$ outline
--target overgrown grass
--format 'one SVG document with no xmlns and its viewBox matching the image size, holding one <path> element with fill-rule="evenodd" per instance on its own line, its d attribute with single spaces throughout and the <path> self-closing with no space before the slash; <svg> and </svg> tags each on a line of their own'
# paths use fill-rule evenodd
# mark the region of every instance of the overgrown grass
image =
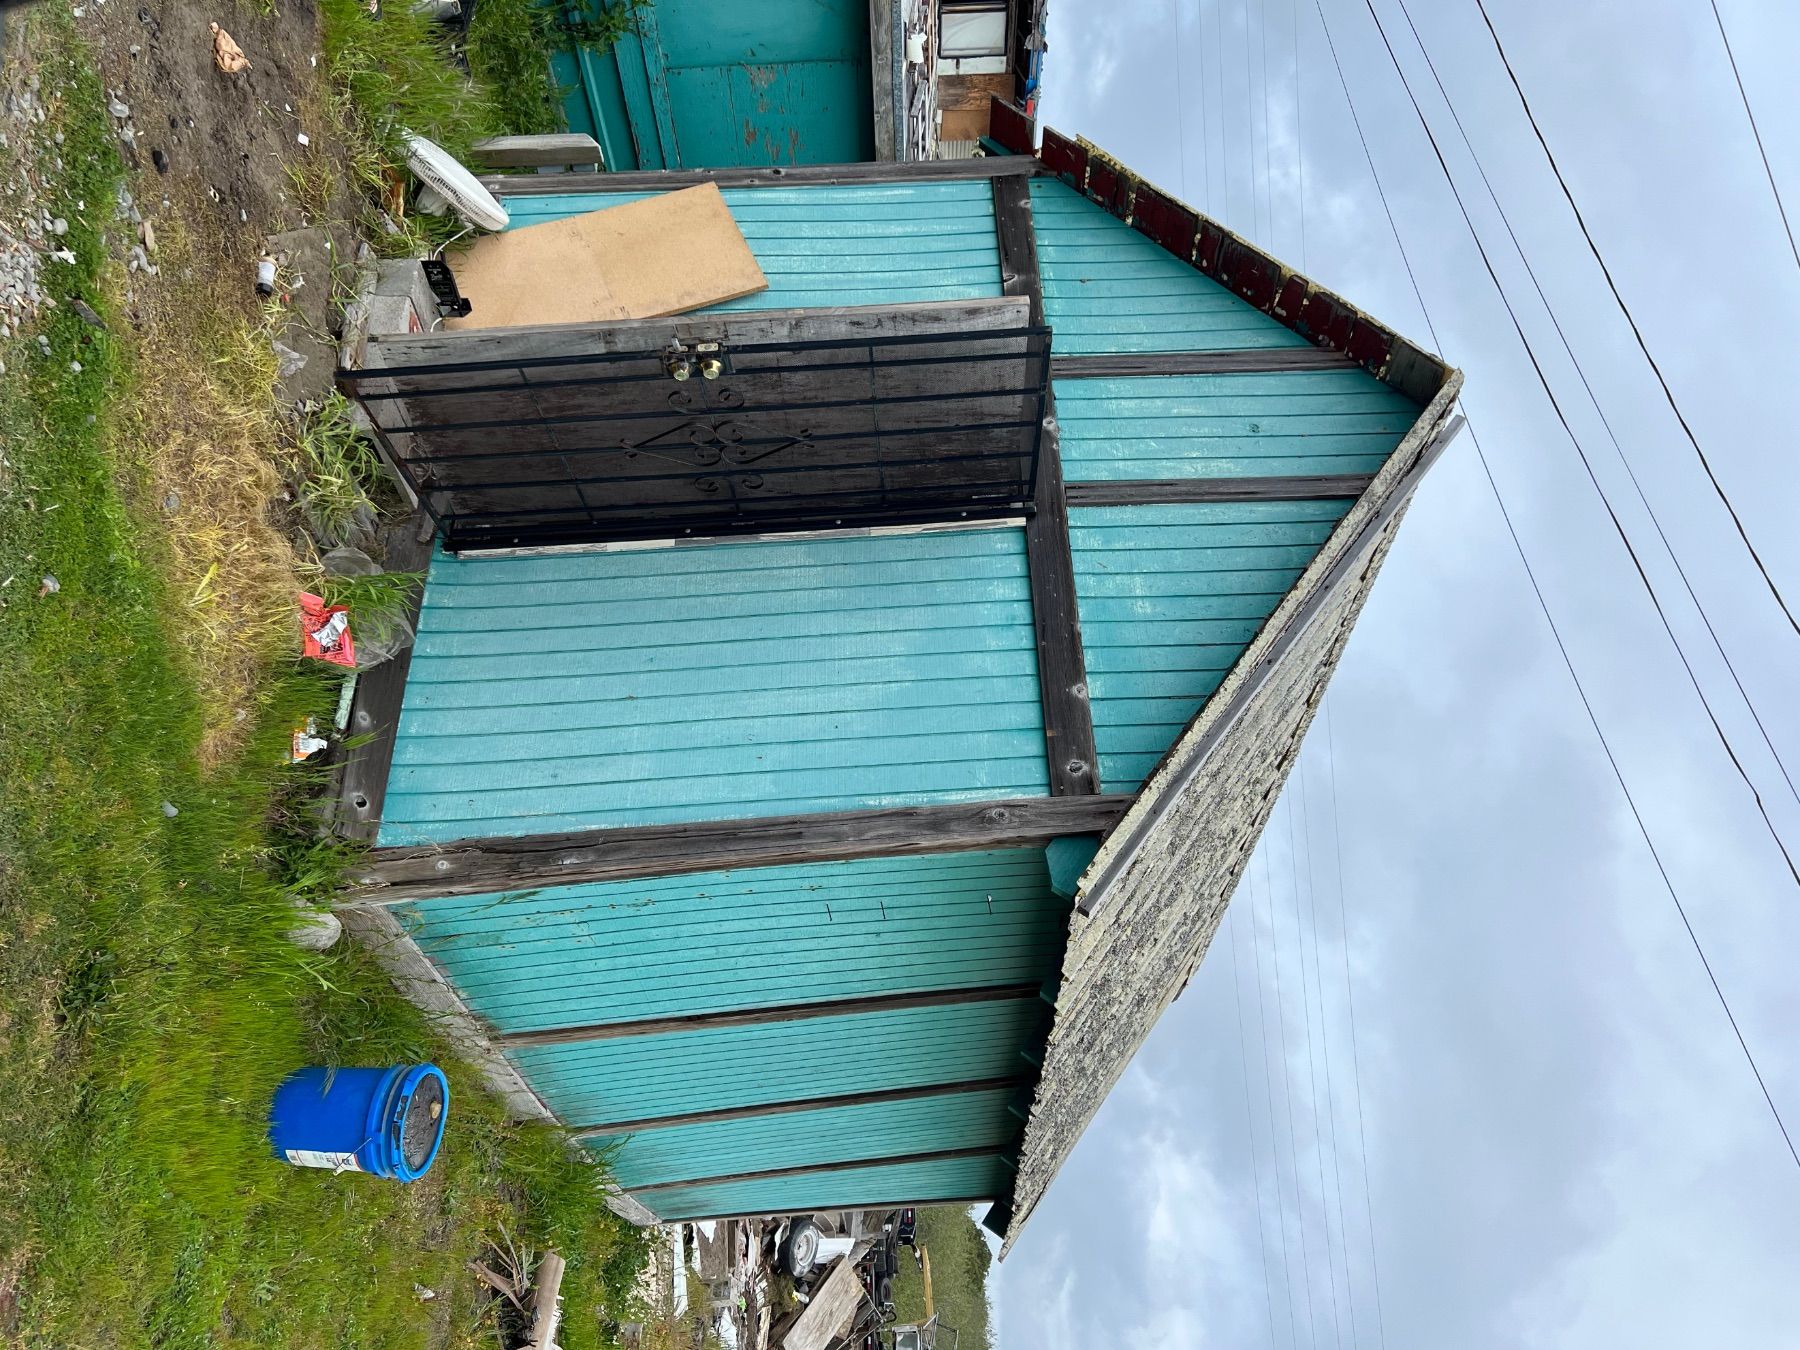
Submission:
<svg viewBox="0 0 1800 1350">
<path fill-rule="evenodd" d="M 0 1337 L 45 1346 L 263 1347 L 492 1345 L 466 1262 L 501 1230 L 568 1255 L 566 1348 L 600 1343 L 599 1308 L 621 1315 L 643 1239 L 603 1209 L 599 1172 L 571 1158 L 559 1133 L 513 1123 L 358 947 L 307 955 L 285 941 L 296 904 L 328 897 L 347 857 L 312 833 L 313 771 L 284 765 L 289 731 L 308 715 L 327 718 L 339 692 L 334 675 L 265 662 L 231 754 L 203 763 L 210 716 L 189 653 L 196 611 L 184 580 L 164 574 L 182 529 L 161 507 L 162 469 L 140 461 L 147 365 L 166 353 L 125 336 L 100 216 L 74 204 L 110 201 L 118 170 L 95 61 L 75 38 L 65 9 L 37 7 L 44 88 L 62 91 L 45 131 L 64 134 L 52 208 L 66 217 L 77 263 L 58 272 L 59 294 L 80 297 L 111 322 L 97 331 L 60 306 L 42 324 L 51 351 L 12 343 L 0 397 L 0 578 L 0 746 L 0 1158 L 0 1284 L 17 1284 L 16 1328 L 0 1303 Z M 414 1186 L 289 1169 L 270 1157 L 263 1122 L 275 1084 L 302 1063 L 380 1064 L 425 1058 L 445 1063 L 454 1085 L 448 1143 L 433 1173 Z M 219 427 L 251 404 L 260 376 L 218 400 Z"/>
<path fill-rule="evenodd" d="M 497 122 L 507 134 L 544 134 L 563 130 L 562 91 L 553 78 L 549 58 L 558 45 L 554 27 L 556 10 L 538 0 L 480 0 L 469 26 L 465 51 L 472 75 L 492 92 Z"/>
<path fill-rule="evenodd" d="M 375 498 L 383 473 L 375 451 L 353 422 L 349 402 L 334 390 L 317 411 L 307 416 L 299 427 L 288 457 L 301 511 L 314 538 L 330 548 L 350 542 L 373 526 L 376 513 Z"/>
<path fill-rule="evenodd" d="M 935 1308 L 942 1327 L 958 1331 L 960 1350 L 987 1350 L 991 1345 L 986 1284 L 992 1254 L 975 1221 L 965 1208 L 938 1206 L 918 1210 L 917 1241 L 929 1254 Z M 925 1319 L 922 1275 L 907 1253 L 903 1255 L 895 1283 L 895 1306 L 900 1323 L 922 1323 Z"/>
<path fill-rule="evenodd" d="M 562 91 L 556 84 L 549 64 L 553 52 L 575 49 L 604 53 L 632 30 L 636 13 L 648 8 L 651 0 L 481 0 L 468 31 L 466 53 L 472 73 L 492 91 L 501 124 L 509 134 L 539 134 L 563 130 Z"/>
<path fill-rule="evenodd" d="M 371 14 L 363 0 L 319 0 L 326 68 L 330 79 L 348 94 L 368 136 L 391 163 L 404 162 L 403 133 L 408 130 L 433 140 L 460 157 L 466 157 L 474 140 L 504 131 L 490 86 L 470 79 L 456 67 L 442 28 L 405 3 L 384 3 L 378 15 Z"/>
</svg>

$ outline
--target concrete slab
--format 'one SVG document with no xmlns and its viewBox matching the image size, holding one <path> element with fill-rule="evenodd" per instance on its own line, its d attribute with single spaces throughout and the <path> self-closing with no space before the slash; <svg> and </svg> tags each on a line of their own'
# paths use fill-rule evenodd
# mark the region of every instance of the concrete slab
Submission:
<svg viewBox="0 0 1800 1350">
<path fill-rule="evenodd" d="M 332 390 L 337 353 L 331 304 L 334 249 L 330 235 L 323 228 L 304 228 L 269 236 L 265 246 L 278 263 L 283 295 L 287 295 L 288 321 L 274 341 L 279 373 L 278 400 L 288 409 L 320 403 Z"/>
</svg>

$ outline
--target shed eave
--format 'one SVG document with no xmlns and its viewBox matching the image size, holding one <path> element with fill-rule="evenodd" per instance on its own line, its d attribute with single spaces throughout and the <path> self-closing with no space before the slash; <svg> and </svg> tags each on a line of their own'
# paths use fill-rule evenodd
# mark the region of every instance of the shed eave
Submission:
<svg viewBox="0 0 1800 1350">
<path fill-rule="evenodd" d="M 1462 373 L 1436 362 L 1445 375 L 1421 416 L 1137 795 L 1082 877 L 1049 1035 L 1011 1197 L 1002 1200 L 994 1217 L 1005 1255 L 1141 1043 L 1198 967 L 1298 753 L 1300 742 L 1420 477 L 1461 425 L 1453 416 Z"/>
</svg>

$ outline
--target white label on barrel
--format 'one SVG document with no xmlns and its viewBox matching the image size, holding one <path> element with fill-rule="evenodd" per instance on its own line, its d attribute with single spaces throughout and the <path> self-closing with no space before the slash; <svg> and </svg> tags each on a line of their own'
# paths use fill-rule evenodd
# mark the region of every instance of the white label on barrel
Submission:
<svg viewBox="0 0 1800 1350">
<path fill-rule="evenodd" d="M 327 1169 L 337 1172 L 361 1169 L 353 1152 L 333 1152 L 289 1149 L 285 1153 L 286 1159 L 291 1165 Z"/>
</svg>

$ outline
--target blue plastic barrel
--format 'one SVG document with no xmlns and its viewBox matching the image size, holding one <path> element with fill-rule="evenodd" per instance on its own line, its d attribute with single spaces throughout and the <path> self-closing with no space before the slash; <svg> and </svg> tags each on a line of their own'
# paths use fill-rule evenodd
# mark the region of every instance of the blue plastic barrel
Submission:
<svg viewBox="0 0 1800 1350">
<path fill-rule="evenodd" d="M 444 1073 L 433 1064 L 372 1068 L 305 1068 L 292 1073 L 276 1091 L 269 1118 L 269 1135 L 275 1155 L 290 1164 L 342 1172 L 356 1170 L 405 1182 L 415 1181 L 429 1169 L 440 1148 L 448 1115 L 449 1089 Z"/>
</svg>

